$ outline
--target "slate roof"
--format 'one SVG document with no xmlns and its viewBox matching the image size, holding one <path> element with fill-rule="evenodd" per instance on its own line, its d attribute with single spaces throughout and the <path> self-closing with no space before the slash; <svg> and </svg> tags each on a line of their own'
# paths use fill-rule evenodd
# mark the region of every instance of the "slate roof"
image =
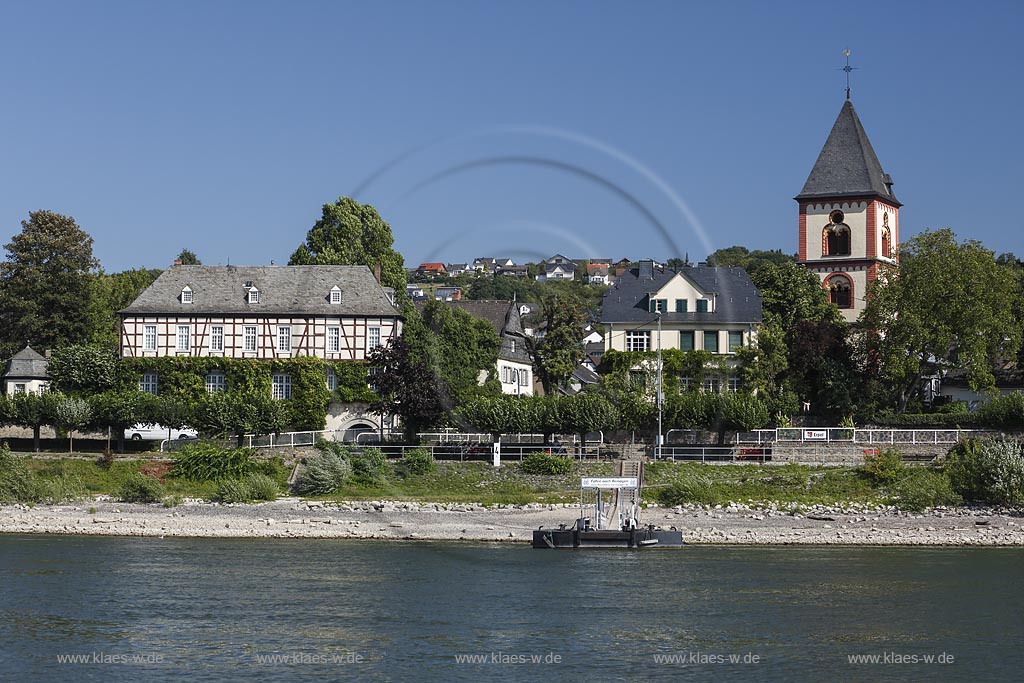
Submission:
<svg viewBox="0 0 1024 683">
<path fill-rule="evenodd" d="M 7 361 L 3 377 L 7 379 L 49 379 L 48 370 L 48 362 L 46 358 L 27 346 Z"/>
<path fill-rule="evenodd" d="M 499 352 L 499 357 L 506 360 L 527 363 L 532 362 L 527 345 L 527 339 L 522 325 L 518 303 L 505 300 L 457 300 L 439 302 L 445 305 L 463 310 L 475 317 L 484 319 L 492 324 L 502 343 Z M 426 304 L 417 303 L 417 307 L 421 312 Z M 514 350 L 512 340 L 516 341 Z"/>
<path fill-rule="evenodd" d="M 892 180 L 883 170 L 851 102 L 847 100 L 843 105 L 831 131 L 801 192 L 795 199 L 807 200 L 861 196 L 876 196 L 897 206 L 902 206 L 891 190 Z"/>
<path fill-rule="evenodd" d="M 634 268 L 622 274 L 617 281 L 604 295 L 601 313 L 601 323 L 641 323 L 652 322 L 656 316 L 649 311 L 648 294 L 656 293 L 679 272 L 703 292 L 717 294 L 716 311 L 677 313 L 671 310 L 662 314 L 663 323 L 681 322 L 736 323 L 760 323 L 762 319 L 762 296 L 743 268 L 697 266 L 674 269 L 657 267 L 645 271 L 650 277 L 640 277 L 641 268 Z"/>
<path fill-rule="evenodd" d="M 133 302 L 119 313 L 123 315 L 239 315 L 254 316 L 277 315 L 346 315 L 399 317 L 399 311 L 390 301 L 385 290 L 376 280 L 367 266 L 310 265 L 306 266 L 225 266 L 179 265 L 167 269 Z M 260 294 L 259 303 L 248 304 L 246 283 L 251 281 Z M 342 303 L 332 305 L 329 301 L 329 291 L 336 286 L 342 290 Z M 186 285 L 193 291 L 193 304 L 183 304 L 180 300 L 181 291 Z"/>
</svg>

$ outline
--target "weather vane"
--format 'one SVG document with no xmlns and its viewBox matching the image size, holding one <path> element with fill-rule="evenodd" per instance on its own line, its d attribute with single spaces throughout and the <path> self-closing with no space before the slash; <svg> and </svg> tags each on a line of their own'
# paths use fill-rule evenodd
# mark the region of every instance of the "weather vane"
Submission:
<svg viewBox="0 0 1024 683">
<path fill-rule="evenodd" d="M 846 58 L 846 65 L 840 69 L 846 73 L 846 99 L 850 101 L 850 75 L 851 71 L 857 68 L 850 66 L 849 59 L 851 52 L 849 48 L 846 48 L 843 53 Z"/>
</svg>

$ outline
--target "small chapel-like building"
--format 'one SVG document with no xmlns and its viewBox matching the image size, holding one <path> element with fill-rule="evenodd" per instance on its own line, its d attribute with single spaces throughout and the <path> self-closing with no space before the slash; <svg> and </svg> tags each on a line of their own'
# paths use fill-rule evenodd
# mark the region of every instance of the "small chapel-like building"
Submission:
<svg viewBox="0 0 1024 683">
<path fill-rule="evenodd" d="M 879 277 L 881 270 L 896 265 L 899 240 L 899 209 L 902 205 L 892 192 L 893 180 L 883 170 L 851 101 L 847 98 L 802 190 L 794 199 L 799 202 L 799 262 L 818 275 L 832 302 L 836 304 L 847 321 L 854 322 L 865 307 L 865 296 L 868 285 Z"/>
</svg>

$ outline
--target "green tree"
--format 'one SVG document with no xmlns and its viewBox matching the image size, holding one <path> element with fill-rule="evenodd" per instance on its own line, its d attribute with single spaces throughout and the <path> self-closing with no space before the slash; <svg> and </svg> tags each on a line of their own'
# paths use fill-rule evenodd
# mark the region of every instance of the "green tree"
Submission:
<svg viewBox="0 0 1024 683">
<path fill-rule="evenodd" d="M 124 452 L 124 431 L 137 423 L 145 422 L 153 412 L 153 406 L 157 399 L 151 394 L 133 389 L 120 389 L 92 395 L 90 399 L 93 425 L 102 428 L 109 428 L 117 440 L 118 452 Z"/>
<path fill-rule="evenodd" d="M 92 344 L 117 350 L 120 342 L 120 318 L 117 313 L 135 300 L 141 292 L 155 281 L 162 271 L 158 269 L 135 269 L 122 272 L 108 274 L 100 270 L 92 280 L 92 293 L 90 299 L 90 317 L 92 321 L 92 335 L 88 341 Z"/>
<path fill-rule="evenodd" d="M 903 412 L 909 400 L 919 393 L 923 377 L 931 364 L 965 370 L 972 391 L 994 390 L 993 369 L 997 361 L 1014 357 L 1021 345 L 1021 326 L 1016 314 L 1021 296 L 1021 282 L 1005 267 L 998 264 L 992 251 L 973 240 L 959 242 L 950 228 L 917 234 L 901 247 L 899 269 L 885 273 L 868 288 L 867 305 L 859 320 L 866 332 L 860 336 L 861 356 L 869 372 L 876 372 L 892 390 L 898 412 Z"/>
<path fill-rule="evenodd" d="M 15 394 L 11 401 L 11 424 L 33 429 L 33 447 L 35 452 L 40 452 L 40 432 L 42 426 L 54 424 L 54 408 L 56 392 L 48 392 L 43 394 L 25 393 Z"/>
<path fill-rule="evenodd" d="M 71 344 L 56 349 L 51 356 L 47 370 L 51 378 L 51 387 L 56 390 L 71 394 L 83 394 L 87 395 L 101 393 L 112 389 L 117 381 L 117 366 L 118 360 L 113 350 L 108 347 L 80 344 Z"/>
<path fill-rule="evenodd" d="M 585 355 L 583 344 L 585 318 L 583 311 L 578 302 L 557 295 L 546 298 L 543 305 L 546 327 L 544 336 L 537 344 L 535 350 L 535 359 L 536 371 L 543 384 L 545 392 L 549 393 L 556 387 L 568 379 L 584 359 Z"/>
<path fill-rule="evenodd" d="M 0 266 L 0 343 L 8 356 L 28 343 L 41 350 L 53 349 L 65 344 L 86 342 L 90 338 L 95 324 L 90 315 L 93 271 L 99 266 L 92 252 L 93 239 L 76 224 L 73 218 L 48 211 L 37 211 L 29 213 L 29 220 L 22 222 L 22 231 L 14 236 L 5 247 L 9 256 Z"/>
<path fill-rule="evenodd" d="M 405 294 L 406 276 L 403 256 L 393 248 L 394 239 L 389 224 L 383 220 L 374 207 L 360 204 L 351 198 L 341 197 L 335 203 L 322 205 L 322 216 L 308 233 L 305 241 L 292 255 L 288 265 L 366 265 L 372 270 L 379 265 L 381 269 L 381 281 L 383 285 L 393 287 L 398 293 Z"/>
<path fill-rule="evenodd" d="M 437 301 L 429 301 L 418 318 L 406 315 L 406 333 L 415 356 L 427 362 L 444 381 L 451 394 L 451 400 L 456 404 L 469 397 L 482 394 L 490 396 L 501 392 L 496 375 L 496 365 L 500 342 L 492 324 L 488 321 Z M 482 388 L 479 383 L 482 374 L 486 377 Z"/>
<path fill-rule="evenodd" d="M 176 258 L 175 260 L 180 262 L 183 265 L 203 265 L 195 253 L 188 249 L 183 249 Z"/>
<path fill-rule="evenodd" d="M 56 425 L 67 431 L 69 440 L 68 453 L 73 452 L 73 433 L 88 424 L 92 417 L 91 406 L 84 398 L 59 394 L 54 394 L 53 417 Z"/>
<path fill-rule="evenodd" d="M 750 274 L 763 264 L 775 264 L 796 263 L 796 255 L 785 254 L 780 250 L 751 250 L 741 246 L 734 246 L 717 250 L 708 256 L 707 265 L 716 267 L 731 266 L 744 268 Z"/>
</svg>

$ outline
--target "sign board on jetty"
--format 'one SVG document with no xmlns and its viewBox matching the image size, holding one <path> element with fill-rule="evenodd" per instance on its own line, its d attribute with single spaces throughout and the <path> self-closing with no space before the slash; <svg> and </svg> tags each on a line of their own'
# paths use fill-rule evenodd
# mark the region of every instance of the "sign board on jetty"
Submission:
<svg viewBox="0 0 1024 683">
<path fill-rule="evenodd" d="M 581 479 L 581 488 L 613 489 L 624 488 L 634 488 L 638 487 L 638 477 L 585 477 Z"/>
</svg>

